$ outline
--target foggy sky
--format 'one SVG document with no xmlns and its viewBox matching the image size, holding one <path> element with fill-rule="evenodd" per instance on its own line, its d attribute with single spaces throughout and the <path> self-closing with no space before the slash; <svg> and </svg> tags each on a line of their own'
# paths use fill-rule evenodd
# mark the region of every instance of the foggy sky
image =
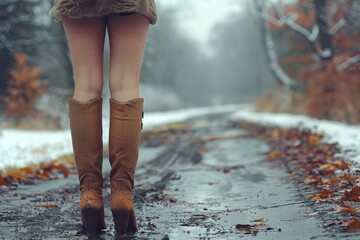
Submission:
<svg viewBox="0 0 360 240">
<path fill-rule="evenodd" d="M 156 3 L 160 5 L 174 5 L 179 6 L 179 10 L 180 26 L 184 31 L 184 32 L 190 36 L 203 44 L 207 44 L 210 32 L 215 23 L 220 21 L 224 19 L 229 16 L 232 12 L 236 11 L 240 11 L 240 7 L 237 0 L 191 0 L 187 1 L 183 0 L 156 0 Z M 161 20 L 161 16 L 159 16 L 160 22 Z"/>
</svg>

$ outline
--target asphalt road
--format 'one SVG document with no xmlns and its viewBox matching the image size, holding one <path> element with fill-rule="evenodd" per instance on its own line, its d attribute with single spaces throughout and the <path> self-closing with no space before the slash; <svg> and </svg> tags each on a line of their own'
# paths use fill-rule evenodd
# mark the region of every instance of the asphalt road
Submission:
<svg viewBox="0 0 360 240">
<path fill-rule="evenodd" d="M 126 239 L 285 239 L 358 239 L 354 236 L 345 238 L 339 233 L 325 232 L 321 225 L 321 219 L 315 214 L 311 204 L 302 194 L 300 190 L 292 181 L 285 168 L 277 163 L 265 161 L 264 153 L 268 150 L 268 146 L 260 141 L 249 137 L 244 130 L 229 122 L 226 114 L 200 116 L 181 124 L 169 125 L 155 131 L 143 133 L 143 139 L 136 176 L 135 204 L 140 229 L 137 234 Z M 50 181 L 41 181 L 33 185 L 23 185 L 16 189 L 7 191 L 0 196 L 0 239 L 86 239 L 85 235 L 77 234 L 81 227 L 80 212 L 78 208 L 79 196 L 77 176 L 71 174 L 69 178 Z M 109 184 L 107 176 L 104 188 L 107 229 L 98 239 L 114 239 L 114 228 L 109 207 Z M 109 172 L 109 165 L 105 157 L 104 162 L 104 172 Z"/>
</svg>

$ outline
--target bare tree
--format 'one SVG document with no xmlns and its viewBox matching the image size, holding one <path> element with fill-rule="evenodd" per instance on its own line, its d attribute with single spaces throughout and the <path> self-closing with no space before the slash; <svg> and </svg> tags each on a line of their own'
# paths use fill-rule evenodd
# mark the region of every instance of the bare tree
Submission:
<svg viewBox="0 0 360 240">
<path fill-rule="evenodd" d="M 344 18 L 339 19 L 330 29 L 329 24 L 329 15 L 334 15 L 346 4 L 350 3 L 346 1 L 327 2 L 326 0 L 313 0 L 313 3 L 316 19 L 310 31 L 296 22 L 298 18 L 297 13 L 285 13 L 282 4 L 261 0 L 255 0 L 255 9 L 253 13 L 264 20 L 262 26 L 262 30 L 264 34 L 264 40 L 271 68 L 279 83 L 281 85 L 291 88 L 295 86 L 293 81 L 282 69 L 278 62 L 277 56 L 274 47 L 274 43 L 270 33 L 266 26 L 266 20 L 278 27 L 282 27 L 284 26 L 296 33 L 303 38 L 308 45 L 310 50 L 313 54 L 314 58 L 320 63 L 332 59 L 334 55 L 334 50 L 332 42 L 334 37 L 346 26 L 348 19 Z M 359 54 L 339 64 L 335 70 L 339 72 L 347 69 L 360 62 L 360 54 Z M 357 18 L 359 16 L 353 13 L 348 17 Z M 268 14 L 270 10 L 275 13 L 275 16 Z M 357 9 L 359 10 L 360 8 L 356 2 Z"/>
</svg>

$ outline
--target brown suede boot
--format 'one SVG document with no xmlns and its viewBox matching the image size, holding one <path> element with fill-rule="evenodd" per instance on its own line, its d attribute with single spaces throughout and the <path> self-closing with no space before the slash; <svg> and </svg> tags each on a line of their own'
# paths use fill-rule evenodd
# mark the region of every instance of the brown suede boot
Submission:
<svg viewBox="0 0 360 240">
<path fill-rule="evenodd" d="M 134 208 L 134 199 L 133 194 L 135 169 L 137 164 L 142 125 L 143 109 L 143 98 L 137 98 L 127 102 L 120 102 L 110 99 L 110 122 L 109 145 L 109 156 L 111 167 L 110 177 L 111 181 L 111 200 L 110 205 L 114 219 L 116 234 L 120 235 L 128 233 L 132 233 L 137 231 L 137 226 Z"/>
<path fill-rule="evenodd" d="M 103 148 L 102 139 L 102 98 L 97 98 L 84 103 L 79 102 L 73 99 L 69 101 L 69 110 L 70 124 L 75 161 L 78 172 L 81 192 L 80 201 L 80 206 L 84 228 L 88 235 L 94 235 L 106 228 L 104 218 L 104 207 L 102 195 L 103 178 L 102 173 Z"/>
</svg>

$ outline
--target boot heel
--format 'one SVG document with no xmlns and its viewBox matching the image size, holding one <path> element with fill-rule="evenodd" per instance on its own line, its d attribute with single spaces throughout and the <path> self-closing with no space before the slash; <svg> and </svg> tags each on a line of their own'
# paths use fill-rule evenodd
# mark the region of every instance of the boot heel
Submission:
<svg viewBox="0 0 360 240">
<path fill-rule="evenodd" d="M 92 236 L 96 236 L 96 235 L 98 231 L 98 226 L 100 218 L 100 210 L 92 208 L 86 208 L 81 210 L 82 217 L 86 232 L 86 233 L 88 237 Z"/>
<path fill-rule="evenodd" d="M 112 213 L 115 225 L 116 234 L 118 235 L 122 235 L 127 234 L 128 227 L 130 216 L 130 211 L 122 210 L 112 210 Z"/>
</svg>

